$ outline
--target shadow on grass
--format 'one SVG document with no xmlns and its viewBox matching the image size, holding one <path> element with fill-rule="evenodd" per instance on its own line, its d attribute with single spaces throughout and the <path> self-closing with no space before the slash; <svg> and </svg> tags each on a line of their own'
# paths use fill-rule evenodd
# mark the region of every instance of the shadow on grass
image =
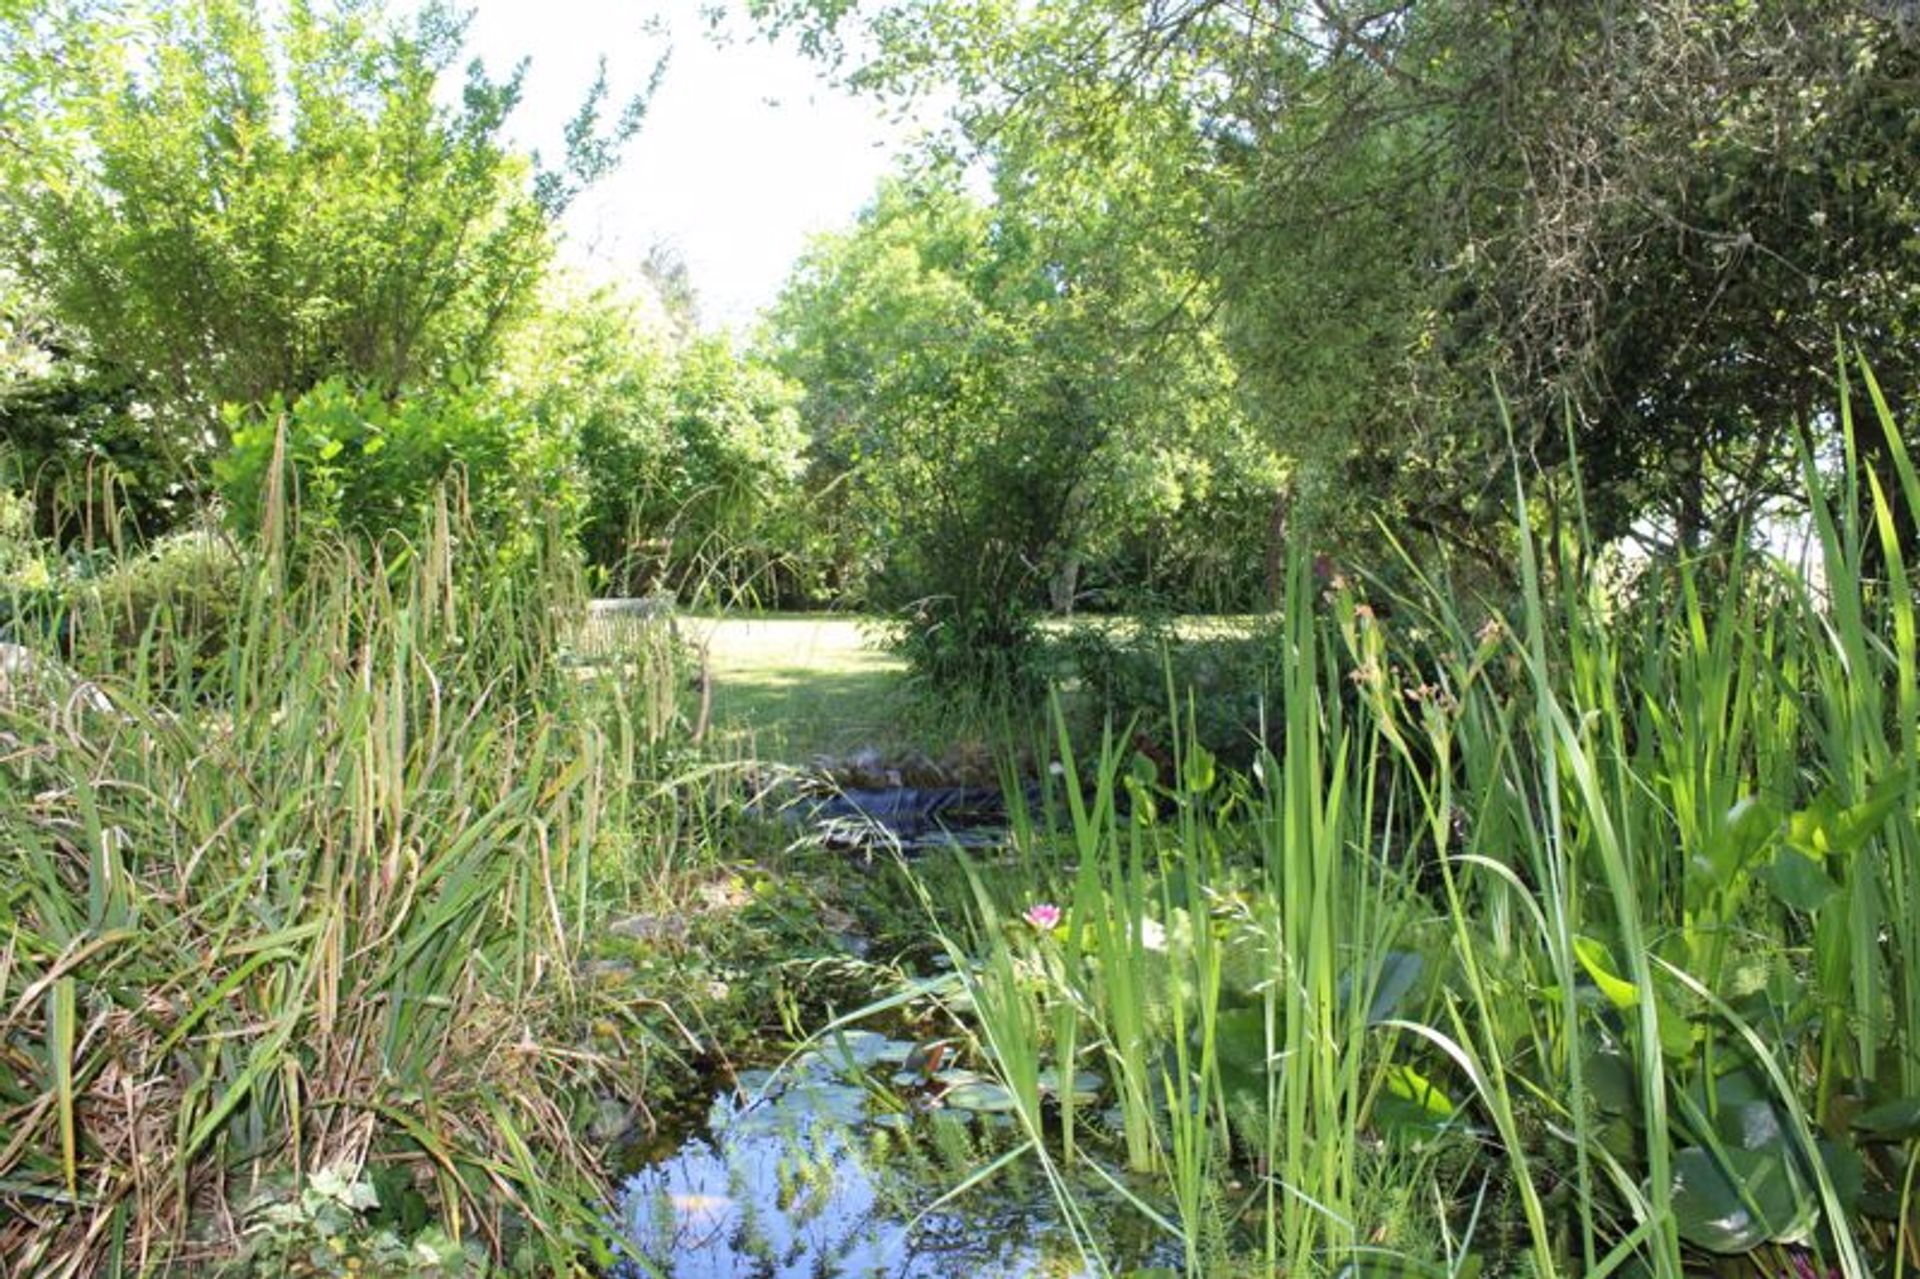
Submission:
<svg viewBox="0 0 1920 1279">
<path fill-rule="evenodd" d="M 876 662 L 871 668 L 827 670 L 801 665 L 714 670 L 712 723 L 717 734 L 745 745 L 761 758 L 803 763 L 819 756 L 836 756 L 869 747 L 885 750 L 928 747 L 912 729 L 913 711 L 909 687 L 901 671 Z"/>
</svg>

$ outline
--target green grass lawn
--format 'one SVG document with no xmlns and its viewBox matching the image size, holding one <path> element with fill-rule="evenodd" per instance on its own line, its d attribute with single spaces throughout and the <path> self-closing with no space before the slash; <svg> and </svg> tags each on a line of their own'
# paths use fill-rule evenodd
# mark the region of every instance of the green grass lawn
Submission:
<svg viewBox="0 0 1920 1279">
<path fill-rule="evenodd" d="M 745 755 L 797 764 L 871 748 L 888 755 L 917 750 L 938 759 L 964 745 L 997 735 L 975 707 L 916 702 L 902 662 L 879 646 L 880 616 L 859 614 L 741 615 L 682 615 L 676 624 L 684 641 L 706 648 L 713 685 L 711 731 L 716 741 Z M 1187 641 L 1233 638 L 1246 634 L 1260 619 L 1222 616 L 1181 619 L 1176 631 Z M 1124 627 L 1123 617 L 1048 619 L 1044 627 L 1057 636 L 1075 627 Z M 1036 725 L 1045 707 L 1034 706 Z"/>
<path fill-rule="evenodd" d="M 796 762 L 872 747 L 886 751 L 928 747 L 923 735 L 913 732 L 909 692 L 902 663 L 873 644 L 875 618 L 846 615 L 681 617 L 680 634 L 693 645 L 706 645 L 713 684 L 712 730 L 720 740 L 762 758 Z"/>
</svg>

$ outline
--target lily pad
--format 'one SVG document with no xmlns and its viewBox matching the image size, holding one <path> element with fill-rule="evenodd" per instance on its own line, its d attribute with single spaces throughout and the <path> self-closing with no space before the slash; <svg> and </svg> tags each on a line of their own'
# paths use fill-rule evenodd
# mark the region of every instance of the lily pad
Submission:
<svg viewBox="0 0 1920 1279">
<path fill-rule="evenodd" d="M 1609 1045 L 1589 1051 L 1584 1062 L 1583 1078 L 1596 1105 L 1605 1113 L 1616 1115 L 1638 1114 L 1641 1103 L 1633 1066 L 1617 1047 Z"/>
<path fill-rule="evenodd" d="M 948 1107 L 984 1114 L 1009 1113 L 1018 1109 L 1018 1103 L 1011 1091 L 998 1083 L 981 1081 L 963 1084 L 948 1091 L 941 1099 Z"/>
<path fill-rule="evenodd" d="M 1672 1169 L 1672 1203 L 1680 1235 L 1691 1244 L 1724 1255 L 1742 1254 L 1766 1242 L 1793 1242 L 1811 1227 L 1814 1211 L 1811 1199 L 1797 1183 L 1786 1160 L 1772 1153 L 1728 1148 L 1717 1153 L 1690 1146 L 1675 1153 Z"/>
<path fill-rule="evenodd" d="M 800 1069 L 824 1069 L 840 1074 L 864 1071 L 878 1064 L 903 1064 L 914 1046 L 871 1031 L 855 1029 L 841 1031 L 824 1038 L 815 1048 L 800 1059 Z"/>
<path fill-rule="evenodd" d="M 1902 1097 L 1874 1106 L 1856 1116 L 1853 1121 L 1854 1127 L 1875 1137 L 1897 1141 L 1904 1141 L 1920 1135 L 1920 1097 Z"/>
<path fill-rule="evenodd" d="M 745 1135 L 774 1135 L 803 1129 L 820 1122 L 844 1126 L 858 1125 L 867 1118 L 868 1096 L 864 1088 L 814 1079 L 801 1081 L 735 1116 L 726 1126 L 729 1132 Z"/>
<path fill-rule="evenodd" d="M 1818 912 L 1839 890 L 1839 886 L 1820 863 L 1798 851 L 1787 849 L 1781 851 L 1761 873 L 1761 877 L 1771 888 L 1776 898 L 1786 905 L 1807 914 Z"/>
<path fill-rule="evenodd" d="M 1090 1103 L 1097 1100 L 1105 1081 L 1099 1074 L 1089 1071 L 1079 1071 L 1072 1076 L 1073 1100 L 1079 1104 Z M 1038 1082 L 1041 1093 L 1050 1095 L 1059 1093 L 1059 1072 L 1054 1069 L 1045 1069 L 1038 1073 Z"/>
</svg>

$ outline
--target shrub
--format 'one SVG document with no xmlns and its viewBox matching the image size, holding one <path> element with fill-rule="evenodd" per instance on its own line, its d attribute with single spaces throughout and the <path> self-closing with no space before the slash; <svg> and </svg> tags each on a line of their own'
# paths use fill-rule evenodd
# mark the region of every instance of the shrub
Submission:
<svg viewBox="0 0 1920 1279">
<path fill-rule="evenodd" d="M 149 659 L 157 673 L 200 675 L 223 655 L 243 597 L 243 564 L 238 548 L 215 528 L 204 528 L 164 536 L 144 553 L 120 558 L 96 575 L 74 581 L 63 600 L 68 645 L 81 665 L 108 665 L 146 645 L 152 645 Z"/>
<path fill-rule="evenodd" d="M 1155 743 L 1171 743 L 1191 729 L 1194 741 L 1225 761 L 1245 766 L 1252 761 L 1262 740 L 1263 726 L 1280 723 L 1285 641 L 1279 620 L 1263 622 L 1252 630 L 1182 636 L 1173 615 L 1146 613 L 1119 624 L 1080 623 L 1055 643 L 1061 662 L 1077 675 L 1082 696 L 1078 705 L 1085 719 L 1133 725 Z M 1170 693 L 1192 725 L 1170 723 Z M 1096 724 L 1083 722 L 1075 727 L 1098 737 Z"/>
<path fill-rule="evenodd" d="M 1024 699 L 1041 693 L 1047 680 L 1045 649 L 1036 613 L 1013 602 L 997 608 L 979 604 L 968 605 L 949 596 L 921 600 L 895 625 L 887 646 L 905 661 L 914 680 L 937 694 L 963 692 Z"/>
<path fill-rule="evenodd" d="M 288 402 L 276 395 L 258 410 L 226 410 L 233 445 L 214 471 L 233 523 L 246 534 L 263 532 L 269 487 L 281 481 L 290 484 L 301 538 L 328 531 L 373 538 L 418 530 L 428 500 L 450 479 L 462 482 L 472 528 L 500 554 L 522 553 L 550 513 L 570 514 L 575 504 L 566 450 L 558 438 L 540 430 L 530 418 L 504 411 L 485 389 L 466 380 L 392 399 L 333 378 Z"/>
</svg>

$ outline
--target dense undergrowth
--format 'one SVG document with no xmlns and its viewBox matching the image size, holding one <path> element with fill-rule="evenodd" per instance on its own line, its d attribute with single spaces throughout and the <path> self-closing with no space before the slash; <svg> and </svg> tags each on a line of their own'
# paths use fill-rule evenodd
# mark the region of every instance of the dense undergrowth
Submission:
<svg viewBox="0 0 1920 1279">
<path fill-rule="evenodd" d="M 1082 682 L 1035 787 L 1018 786 L 1008 860 L 814 865 L 745 806 L 732 764 L 692 755 L 675 732 L 686 690 L 661 630 L 583 666 L 577 561 L 545 538 L 498 557 L 443 497 L 416 538 L 346 539 L 268 519 L 259 544 L 199 533 L 13 594 L 11 650 L 0 717 L 0 1246 L 8 1273 L 573 1273 L 611 1266 L 607 1113 L 643 1116 L 884 989 L 887 1015 L 958 1036 L 1012 1097 L 1016 1150 L 1055 1191 L 1095 1273 L 1105 1273 L 1117 1196 L 1202 1275 L 1902 1275 L 1920 1263 L 1920 707 L 1912 558 L 1893 511 L 1920 502 L 1920 483 L 1902 454 L 1892 484 L 1853 464 L 1834 477 L 1805 462 L 1814 540 L 1803 558 L 1739 555 L 1653 569 L 1631 595 L 1555 572 L 1523 527 L 1518 603 L 1471 599 L 1410 555 L 1395 593 L 1292 566 L 1285 617 L 1238 649 L 1183 645 L 1175 634 L 1080 646 Z M 1162 648 L 1166 718 L 1084 731 L 1089 706 L 1138 703 L 1146 647 Z M 848 926 L 874 944 L 870 961 L 820 959 Z M 1051 1083 L 1093 1071 L 1098 1102 Z"/>
<path fill-rule="evenodd" d="M 1169 764 L 1110 731 L 1021 828 L 1015 869 L 976 869 L 971 927 L 943 924 L 980 1049 L 1015 1099 L 1028 1153 L 1048 1169 L 1071 1216 L 1077 1176 L 1109 1179 L 1182 1243 L 1187 1274 L 1870 1276 L 1913 1272 L 1920 1221 L 1920 710 L 1911 547 L 1899 544 L 1894 510 L 1920 501 L 1912 465 L 1900 455 L 1894 491 L 1850 464 L 1832 497 L 1809 459 L 1813 544 L 1802 560 L 1744 556 L 1681 565 L 1628 600 L 1549 573 L 1523 530 L 1521 607 L 1508 613 L 1457 599 L 1440 572 L 1416 565 L 1417 587 L 1388 601 L 1343 582 L 1323 591 L 1298 563 L 1289 589 L 1288 657 L 1264 742 L 1249 773 L 1220 768 L 1188 719 Z M 1109 1080 L 1117 1114 L 1054 1097 L 1044 1081 L 1089 1067 Z M 1105 1231 L 1085 1212 L 1075 1216 L 1097 1261 Z"/>
<path fill-rule="evenodd" d="M 178 547 L 80 581 L 54 628 L 68 663 L 15 654 L 0 711 L 0 1250 L 9 1274 L 153 1273 L 252 1256 L 271 1272 L 453 1273 L 487 1255 L 538 1273 L 564 1273 L 592 1260 L 603 1202 L 598 1150 L 581 1138 L 596 1097 L 644 1105 L 652 1064 L 677 1050 L 671 1010 L 578 975 L 592 923 L 656 881 L 686 845 L 671 805 L 649 798 L 671 662 L 655 651 L 588 682 L 565 659 L 583 602 L 569 555 L 547 548 L 502 562 L 444 497 L 418 539 L 369 544 L 313 535 L 236 548 L 211 532 L 193 553 L 231 577 L 231 592 L 120 590 L 115 583 L 149 582 Z M 28 639 L 36 613 L 22 607 L 14 631 Z"/>
</svg>

